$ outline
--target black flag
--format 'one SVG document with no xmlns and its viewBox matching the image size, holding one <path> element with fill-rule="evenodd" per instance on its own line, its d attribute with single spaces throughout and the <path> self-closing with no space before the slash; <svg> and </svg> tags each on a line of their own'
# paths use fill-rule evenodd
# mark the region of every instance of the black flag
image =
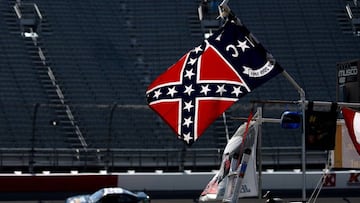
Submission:
<svg viewBox="0 0 360 203">
<path fill-rule="evenodd" d="M 306 134 L 306 149 L 313 150 L 333 150 L 335 146 L 336 123 L 337 119 L 337 104 L 332 102 L 330 111 L 326 111 L 314 110 L 314 106 L 313 102 L 309 102 L 308 107 L 305 113 L 306 125 L 305 124 Z"/>
</svg>

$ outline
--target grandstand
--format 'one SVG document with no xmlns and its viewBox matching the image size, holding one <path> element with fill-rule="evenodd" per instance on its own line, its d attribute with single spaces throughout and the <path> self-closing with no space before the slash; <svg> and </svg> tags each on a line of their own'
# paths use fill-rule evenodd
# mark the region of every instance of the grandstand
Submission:
<svg viewBox="0 0 360 203">
<path fill-rule="evenodd" d="M 0 0 L 0 69 L 0 171 L 24 170 L 39 171 L 44 169 L 58 171 L 82 170 L 87 171 L 105 169 L 114 171 L 131 170 L 208 170 L 217 169 L 220 163 L 222 151 L 226 143 L 225 128 L 222 118 L 218 119 L 191 148 L 186 147 L 169 128 L 146 104 L 145 91 L 150 82 L 174 63 L 185 53 L 202 42 L 205 30 L 198 16 L 199 0 L 181 1 L 108 0 L 92 1 Z M 336 63 L 359 58 L 360 38 L 353 34 L 351 24 L 347 19 L 344 0 L 327 1 L 323 0 L 279 1 L 242 0 L 229 2 L 230 7 L 244 23 L 306 92 L 306 100 L 336 101 Z M 284 130 L 274 124 L 263 124 L 263 164 L 273 168 L 300 167 L 301 130 Z M 246 96 L 226 112 L 230 135 L 241 122 L 230 117 L 247 116 L 250 106 L 250 101 L 271 99 L 284 100 L 299 100 L 298 94 L 285 78 L 278 76 Z M 283 110 L 298 107 L 264 105 L 264 115 L 279 118 Z M 308 164 L 320 168 L 325 162 L 324 152 L 313 152 Z M 35 32 L 38 36 L 25 36 Z"/>
</svg>

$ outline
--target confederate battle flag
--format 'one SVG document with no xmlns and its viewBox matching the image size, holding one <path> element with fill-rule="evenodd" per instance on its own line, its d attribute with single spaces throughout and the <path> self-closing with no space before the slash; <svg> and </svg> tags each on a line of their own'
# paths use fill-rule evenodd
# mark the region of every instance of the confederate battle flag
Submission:
<svg viewBox="0 0 360 203">
<path fill-rule="evenodd" d="M 349 108 L 345 107 L 342 108 L 342 112 L 348 131 L 349 135 L 353 143 L 355 148 L 359 155 L 360 155 L 360 112 L 357 112 Z"/>
<path fill-rule="evenodd" d="M 146 92 L 147 100 L 150 107 L 172 128 L 179 138 L 189 145 L 193 144 L 212 123 L 227 109 L 240 98 L 270 79 L 275 76 L 283 70 L 275 60 L 255 38 L 244 25 L 239 25 L 229 19 L 222 27 L 200 45 L 191 50 L 150 84 Z"/>
</svg>

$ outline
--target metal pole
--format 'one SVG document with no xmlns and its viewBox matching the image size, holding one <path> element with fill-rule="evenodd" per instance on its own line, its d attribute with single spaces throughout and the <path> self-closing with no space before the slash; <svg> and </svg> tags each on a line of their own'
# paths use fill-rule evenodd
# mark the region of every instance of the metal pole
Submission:
<svg viewBox="0 0 360 203">
<path fill-rule="evenodd" d="M 185 143 L 184 142 L 182 150 L 180 151 L 179 158 L 179 167 L 178 169 L 181 173 L 182 172 L 185 170 L 185 158 L 187 150 L 187 147 Z"/>
<path fill-rule="evenodd" d="M 112 131 L 113 115 L 115 110 L 117 106 L 117 103 L 114 103 L 111 108 L 110 113 L 109 120 L 108 133 L 107 146 L 107 150 L 106 157 L 107 155 L 105 162 L 106 162 L 105 169 L 107 170 L 109 169 L 110 159 L 111 161 L 110 156 L 110 149 L 112 138 Z"/>
<path fill-rule="evenodd" d="M 29 162 L 29 171 L 30 173 L 34 173 L 34 168 L 35 160 L 34 162 L 35 150 L 35 142 L 36 128 L 36 124 L 37 112 L 40 105 L 39 103 L 36 103 L 33 110 L 32 131 L 31 144 L 31 148 Z"/>
<path fill-rule="evenodd" d="M 259 157 L 258 162 L 258 198 L 261 199 L 262 197 L 262 159 L 262 154 L 261 150 L 262 144 L 262 121 L 263 123 L 262 116 L 262 107 L 258 107 L 257 110 L 257 119 L 256 125 L 258 133 L 257 142 L 257 157 Z"/>
<path fill-rule="evenodd" d="M 302 201 L 305 202 L 306 202 L 306 145 L 305 147 L 306 143 L 305 135 L 306 131 L 305 120 L 305 109 L 306 105 L 305 100 L 305 93 L 301 94 L 300 93 L 301 99 L 302 115 L 302 132 L 303 130 L 302 137 L 302 170 L 303 180 L 302 197 Z"/>
<path fill-rule="evenodd" d="M 302 111 L 302 154 L 301 158 L 302 162 L 302 179 L 303 177 L 302 184 L 302 201 L 305 202 L 306 202 L 306 156 L 305 141 L 306 143 L 305 134 L 305 106 L 306 108 L 305 92 L 288 73 L 284 70 L 282 73 L 285 78 L 292 84 L 299 93 L 300 95 L 300 100 Z"/>
<path fill-rule="evenodd" d="M 302 119 L 303 124 L 302 143 L 302 167 L 303 181 L 302 194 L 302 198 L 303 202 L 306 202 L 306 165 L 305 160 L 306 162 L 305 142 L 305 106 L 306 108 L 305 92 L 298 84 L 286 71 L 287 70 L 283 70 L 282 74 L 295 88 L 298 92 L 300 96 L 302 111 L 303 114 Z M 231 10 L 227 4 L 229 0 L 223 0 L 223 1 L 219 6 L 219 11 L 220 17 L 224 17 L 229 15 L 231 12 Z M 238 21 L 238 23 L 241 23 L 240 19 L 236 18 Z"/>
<path fill-rule="evenodd" d="M 253 100 L 252 103 L 259 103 L 276 104 L 300 104 L 301 102 L 302 101 L 298 101 L 280 100 Z M 360 107 L 360 103 L 342 102 L 337 102 L 337 105 L 341 107 Z M 313 101 L 313 103 L 314 105 L 325 106 L 331 105 L 334 102 L 322 101 Z M 310 101 L 305 101 L 306 106 L 309 102 Z M 242 117 L 241 119 L 245 118 L 246 121 L 246 117 Z"/>
</svg>

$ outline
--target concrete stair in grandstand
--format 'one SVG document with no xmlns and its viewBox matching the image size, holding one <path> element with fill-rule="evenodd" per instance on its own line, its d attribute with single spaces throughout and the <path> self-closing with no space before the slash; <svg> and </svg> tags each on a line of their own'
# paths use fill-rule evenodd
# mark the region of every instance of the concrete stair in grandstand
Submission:
<svg viewBox="0 0 360 203">
<path fill-rule="evenodd" d="M 51 30 L 47 19 L 42 22 L 43 16 L 39 10 L 34 17 L 34 7 L 38 9 L 34 3 L 29 6 L 23 6 L 22 4 L 16 4 L 14 8 L 18 5 L 18 12 L 21 12 L 22 17 L 19 22 L 22 33 L 24 44 L 33 64 L 34 69 L 42 86 L 48 97 L 50 104 L 48 108 L 52 113 L 56 122 L 52 124 L 60 124 L 60 126 L 65 133 L 70 146 L 75 148 L 84 147 L 84 141 L 79 143 L 78 137 L 82 137 L 82 134 L 75 116 L 72 109 L 69 104 L 63 91 L 61 85 L 57 80 L 54 72 L 53 72 L 51 60 L 50 61 L 46 49 L 46 44 L 42 39 L 42 35 L 51 34 Z M 29 17 L 29 21 L 32 22 L 33 18 L 40 18 L 39 22 L 34 20 L 35 24 L 22 24 L 21 20 L 25 21 L 27 16 Z M 43 25 L 48 29 L 42 30 Z"/>
<path fill-rule="evenodd" d="M 78 124 L 75 114 L 74 110 L 70 107 L 69 102 L 66 97 L 66 93 L 62 89 L 60 82 L 57 80 L 52 68 L 51 60 L 47 57 L 48 55 L 45 49 L 46 45 L 42 42 L 41 37 L 38 37 L 35 44 L 31 38 L 24 38 L 24 41 L 29 54 L 33 62 L 36 72 L 45 92 L 48 96 L 51 105 L 50 107 L 56 116 L 56 120 L 61 128 L 65 133 L 66 139 L 70 146 L 75 148 L 82 147 L 78 139 L 78 135 L 76 131 L 81 128 L 77 128 Z"/>
<path fill-rule="evenodd" d="M 3 26 L 1 29 L 3 34 L 3 39 L 6 39 L 3 48 L 8 53 L 3 61 L 8 61 L 2 68 L 2 75 L 1 80 L 5 82 L 1 86 L 12 92 L 10 97 L 0 96 L 5 98 L 2 103 L 2 110 L 7 124 L 6 129 L 7 134 L 9 135 L 7 139 L 3 139 L 4 146 L 18 146 L 27 147 L 30 145 L 30 141 L 29 137 L 23 136 L 26 133 L 31 132 L 31 121 L 30 123 L 26 121 L 27 118 L 31 118 L 31 104 L 26 102 L 35 100 L 35 98 L 42 101 L 42 94 L 32 90 L 40 89 L 36 82 L 31 71 L 30 62 L 22 48 L 22 44 L 19 26 L 16 14 L 13 8 L 15 1 L 0 1 L 0 8 L 2 16 Z M 23 141 L 21 143 L 17 142 L 16 139 Z"/>
</svg>

